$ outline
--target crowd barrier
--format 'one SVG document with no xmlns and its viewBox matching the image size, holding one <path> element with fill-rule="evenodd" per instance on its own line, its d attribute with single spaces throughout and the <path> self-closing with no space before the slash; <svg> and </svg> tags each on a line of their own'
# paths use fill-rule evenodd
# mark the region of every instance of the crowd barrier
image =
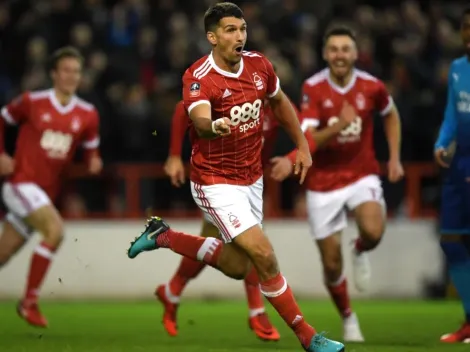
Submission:
<svg viewBox="0 0 470 352">
<path fill-rule="evenodd" d="M 50 299 L 151 299 L 156 285 L 167 281 L 178 265 L 180 257 L 168 250 L 163 249 L 142 254 L 133 260 L 127 258 L 126 251 L 131 240 L 143 230 L 143 221 L 66 221 L 66 239 L 55 259 L 42 291 L 42 298 Z M 411 220 L 390 220 L 384 240 L 370 256 L 374 273 L 369 294 L 359 294 L 349 280 L 352 297 L 395 298 L 420 298 L 424 296 L 426 282 L 440 280 L 443 273 L 443 260 L 431 220 Z M 283 273 L 298 296 L 307 298 L 327 297 L 317 250 L 309 234 L 306 221 L 278 220 L 268 220 L 265 225 L 266 231 L 272 242 L 278 256 Z M 189 285 L 185 296 L 195 298 L 240 298 L 245 295 L 242 283 L 227 278 L 211 268 L 206 268 L 199 279 Z M 32 251 L 37 242 L 36 237 L 0 271 L 0 299 L 13 299 L 22 294 Z M 357 234 L 352 224 L 343 234 L 346 274 L 351 277 L 350 241 Z M 172 227 L 178 230 L 198 234 L 200 227 L 200 221 L 181 221 L 175 220 L 170 222 Z"/>
<path fill-rule="evenodd" d="M 107 166 L 102 174 L 96 177 L 120 178 L 124 181 L 126 186 L 125 197 L 126 210 L 123 214 L 119 214 L 119 218 L 139 218 L 145 215 L 140 208 L 140 181 L 143 179 L 160 179 L 166 177 L 163 168 L 163 164 L 151 163 L 147 164 L 116 164 Z M 423 180 L 429 178 L 434 178 L 438 177 L 439 169 L 434 163 L 404 163 L 405 175 L 405 200 L 407 212 L 406 216 L 411 219 L 428 218 L 432 218 L 436 216 L 436 210 L 433 208 L 423 203 L 421 193 Z M 289 217 L 292 215 L 282 211 L 281 206 L 281 188 L 280 183 L 276 182 L 268 177 L 265 177 L 265 189 L 266 193 L 269 197 L 269 202 L 266 202 L 265 215 L 268 218 L 284 218 Z M 74 165 L 69 171 L 69 177 L 75 179 L 93 177 L 88 175 L 83 165 Z M 180 216 L 189 217 L 195 217 L 199 216 L 199 211 L 188 211 L 190 212 L 180 213 Z M 89 216 L 101 218 L 111 216 L 107 213 L 96 213 Z M 163 216 L 169 216 L 176 215 L 162 209 L 156 211 Z M 385 166 L 382 164 L 382 171 L 385 175 Z M 269 174 L 269 169 L 265 171 Z"/>
</svg>

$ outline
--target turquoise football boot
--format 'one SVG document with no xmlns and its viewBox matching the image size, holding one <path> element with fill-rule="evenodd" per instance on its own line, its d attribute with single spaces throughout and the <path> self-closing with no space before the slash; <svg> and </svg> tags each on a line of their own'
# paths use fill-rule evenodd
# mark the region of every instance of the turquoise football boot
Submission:
<svg viewBox="0 0 470 352">
<path fill-rule="evenodd" d="M 147 251 L 151 251 L 159 248 L 156 243 L 156 240 L 158 236 L 170 229 L 170 227 L 165 221 L 158 217 L 151 217 L 147 222 L 145 229 L 140 236 L 135 238 L 128 250 L 128 256 L 131 260 L 141 253 Z"/>
<path fill-rule="evenodd" d="M 345 346 L 341 343 L 331 340 L 328 339 L 320 333 L 313 336 L 312 340 L 309 347 L 305 349 L 308 352 L 344 352 L 345 350 Z"/>
</svg>

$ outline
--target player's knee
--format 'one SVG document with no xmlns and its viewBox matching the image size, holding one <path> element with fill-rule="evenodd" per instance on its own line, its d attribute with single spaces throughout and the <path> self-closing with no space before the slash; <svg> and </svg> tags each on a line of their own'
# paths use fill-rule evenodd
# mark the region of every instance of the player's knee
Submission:
<svg viewBox="0 0 470 352">
<path fill-rule="evenodd" d="M 55 221 L 51 221 L 47 223 L 43 232 L 44 237 L 46 242 L 50 245 L 56 248 L 57 248 L 61 245 L 63 238 L 64 228 L 63 223 L 60 219 Z"/>
<path fill-rule="evenodd" d="M 261 268 L 263 272 L 268 274 L 271 273 L 276 273 L 278 270 L 277 260 L 273 249 L 271 245 L 261 245 L 254 249 L 253 249 L 251 254 L 251 258 L 253 262 L 257 268 Z"/>
<path fill-rule="evenodd" d="M 363 224 L 360 229 L 360 235 L 362 240 L 365 241 L 367 246 L 369 250 L 375 248 L 380 242 L 383 236 L 385 228 L 383 221 L 375 221 L 369 223 Z"/>
<path fill-rule="evenodd" d="M 325 278 L 327 282 L 334 282 L 341 276 L 342 272 L 342 261 L 340 255 L 333 255 L 335 256 L 330 256 L 326 258 L 323 258 L 323 267 Z"/>
</svg>

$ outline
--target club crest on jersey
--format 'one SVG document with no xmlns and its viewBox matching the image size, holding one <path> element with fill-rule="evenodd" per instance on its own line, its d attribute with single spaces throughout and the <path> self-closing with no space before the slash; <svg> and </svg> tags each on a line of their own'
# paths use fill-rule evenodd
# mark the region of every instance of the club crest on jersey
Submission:
<svg viewBox="0 0 470 352">
<path fill-rule="evenodd" d="M 41 115 L 41 120 L 44 122 L 50 122 L 51 120 L 51 115 L 49 113 L 45 113 Z"/>
<path fill-rule="evenodd" d="M 310 96 L 309 98 L 308 94 L 304 94 L 302 95 L 301 108 L 303 109 L 307 109 L 309 105 L 310 101 Z"/>
<path fill-rule="evenodd" d="M 196 82 L 195 82 L 190 85 L 190 94 L 189 92 L 190 97 L 198 97 L 200 94 L 200 83 Z"/>
<path fill-rule="evenodd" d="M 362 93 L 358 93 L 356 96 L 356 105 L 359 110 L 364 110 L 366 103 L 364 95 Z"/>
<path fill-rule="evenodd" d="M 71 128 L 73 132 L 78 132 L 81 126 L 80 120 L 76 117 L 72 120 L 71 124 Z"/>
<path fill-rule="evenodd" d="M 253 75 L 253 80 L 257 89 L 257 90 L 261 90 L 265 88 L 264 87 L 261 77 L 256 73 L 258 72 L 254 72 Z"/>
</svg>

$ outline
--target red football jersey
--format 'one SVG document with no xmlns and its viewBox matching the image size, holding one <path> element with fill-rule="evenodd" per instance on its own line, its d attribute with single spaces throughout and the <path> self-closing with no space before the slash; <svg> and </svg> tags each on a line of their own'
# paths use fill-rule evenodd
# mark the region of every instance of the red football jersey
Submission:
<svg viewBox="0 0 470 352">
<path fill-rule="evenodd" d="M 382 116 L 387 114 L 393 109 L 393 101 L 382 81 L 363 71 L 355 69 L 350 83 L 344 87 L 338 86 L 331 80 L 329 70 L 325 69 L 305 81 L 303 85 L 303 98 L 301 110 L 302 127 L 305 131 L 310 126 L 320 129 L 330 126 L 338 121 L 338 117 L 344 101 L 348 101 L 357 110 L 357 117 L 350 125 L 313 155 L 313 166 L 310 171 L 306 182 L 308 189 L 321 192 L 330 191 L 344 187 L 367 175 L 379 173 L 379 166 L 375 156 L 375 149 L 373 143 L 373 122 L 374 114 L 377 110 Z"/>
<path fill-rule="evenodd" d="M 189 117 L 184 107 L 183 101 L 177 102 L 172 119 L 172 124 L 170 138 L 170 143 L 169 154 L 175 156 L 181 156 L 184 139 L 186 131 L 189 125 Z M 262 161 L 263 165 L 266 165 L 271 157 L 275 146 L 279 124 L 273 115 L 269 105 L 265 105 L 265 113 L 263 125 L 263 140 Z M 292 104 L 298 116 L 301 116 L 296 106 Z"/>
<path fill-rule="evenodd" d="M 196 183 L 204 185 L 220 184 L 251 185 L 263 175 L 261 156 L 264 119 L 264 103 L 265 99 L 276 95 L 280 88 L 279 80 L 275 73 L 271 63 L 262 54 L 255 52 L 244 52 L 238 72 L 234 73 L 224 71 L 215 64 L 212 55 L 205 56 L 192 65 L 185 73 L 183 77 L 183 98 L 186 110 L 190 113 L 193 108 L 200 104 L 211 104 L 212 120 L 224 117 L 231 119 L 231 136 L 205 139 L 199 137 L 191 122 L 190 125 L 190 135 L 192 143 L 192 150 L 190 179 Z"/>
<path fill-rule="evenodd" d="M 1 110 L 2 117 L 9 124 L 21 124 L 14 154 L 15 164 L 14 173 L 9 177 L 9 181 L 14 183 L 29 182 L 35 183 L 43 189 L 51 199 L 55 198 L 59 190 L 61 173 L 70 162 L 79 144 L 88 149 L 96 149 L 99 145 L 99 117 L 97 111 L 92 105 L 77 97 L 73 97 L 67 106 L 62 106 L 57 99 L 53 90 L 48 90 L 25 93 L 11 102 Z"/>
</svg>

